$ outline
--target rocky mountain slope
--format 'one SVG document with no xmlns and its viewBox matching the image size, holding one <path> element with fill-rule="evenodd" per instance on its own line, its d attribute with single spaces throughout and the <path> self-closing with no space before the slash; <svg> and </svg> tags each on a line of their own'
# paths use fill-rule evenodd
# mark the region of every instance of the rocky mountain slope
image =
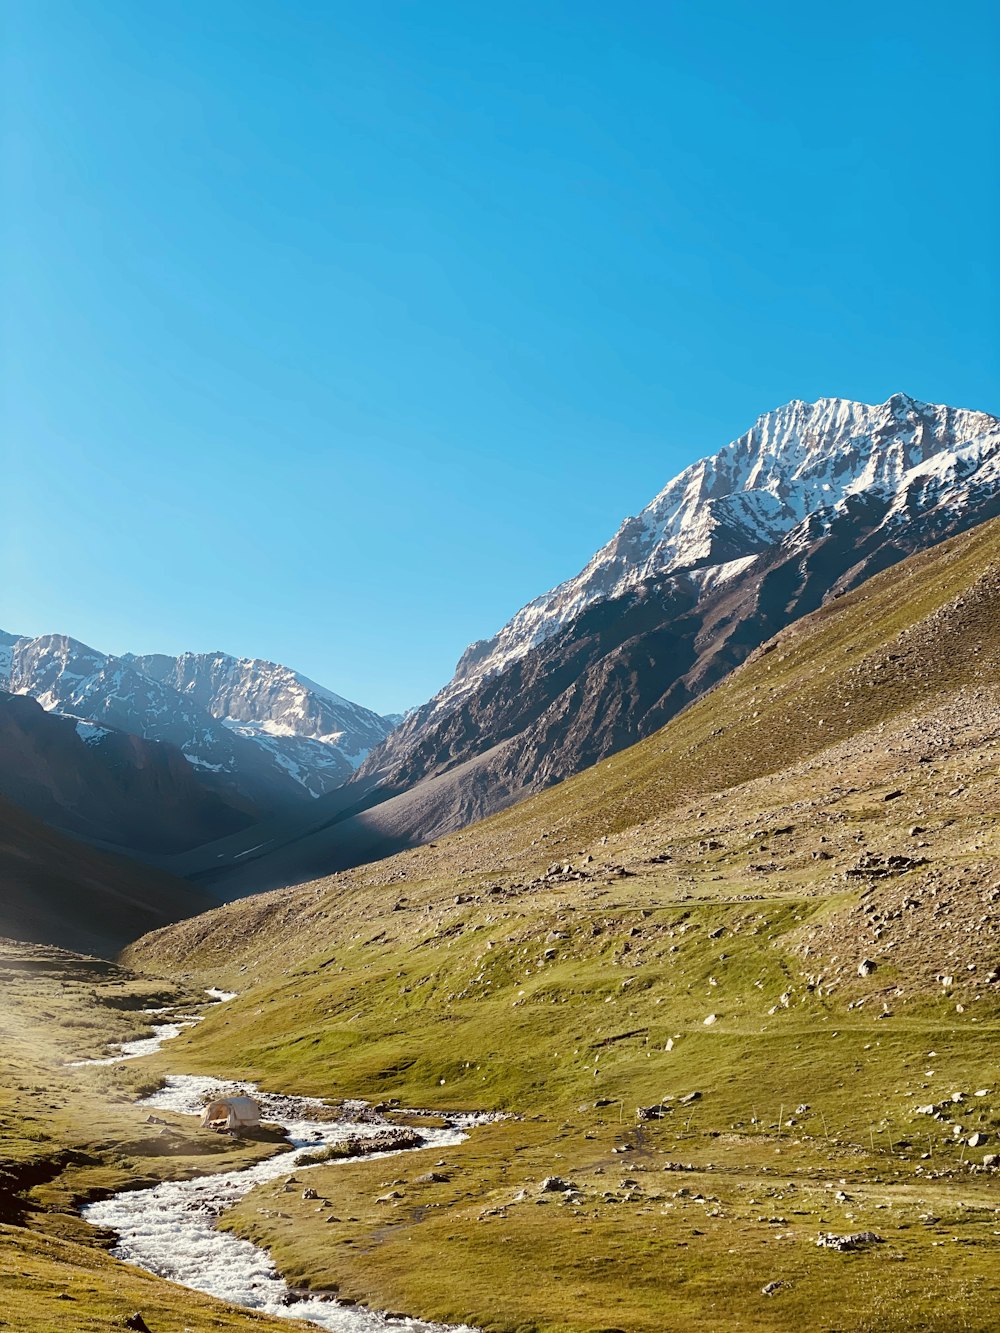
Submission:
<svg viewBox="0 0 1000 1333">
<path fill-rule="evenodd" d="M 427 778 L 455 774 L 453 806 L 439 801 L 439 816 L 414 831 L 415 839 L 439 834 L 559 780 L 656 729 L 780 628 L 896 561 L 1000 512 L 1000 421 L 986 414 L 923 404 L 896 394 L 878 407 L 829 398 L 813 404 L 795 402 L 762 417 L 746 435 L 680 474 L 573 578 L 526 606 L 497 635 L 468 649 L 448 687 L 410 716 L 363 765 L 354 784 L 368 800 L 390 798 Z M 498 747 L 503 747 L 465 778 L 457 770 Z"/>
<path fill-rule="evenodd" d="M 909 769 L 913 784 L 934 776 L 947 754 L 959 767 L 980 751 L 996 749 L 1000 690 L 1000 518 L 908 558 L 813 612 L 756 649 L 740 667 L 652 736 L 503 812 L 426 846 L 414 847 L 378 864 L 353 867 L 321 881 L 243 900 L 140 942 L 135 957 L 176 961 L 205 944 L 220 967 L 231 947 L 236 958 L 257 948 L 252 918 L 283 920 L 287 947 L 303 957 L 340 926 L 323 911 L 300 920 L 297 910 L 326 895 L 357 894 L 388 910 L 416 884 L 466 884 L 488 905 L 488 886 L 499 877 L 519 895 L 608 878 L 603 864 L 624 856 L 636 862 L 670 842 L 678 819 L 707 830 L 717 818 L 708 808 L 723 805 L 738 813 L 750 784 L 758 784 L 741 820 L 759 823 L 759 811 L 772 803 L 767 784 L 783 782 L 828 793 L 822 800 L 804 802 L 800 817 L 821 828 L 830 818 L 821 812 L 852 784 L 852 751 L 877 768 Z M 877 813 L 902 831 L 911 803 L 892 796 Z M 963 806 L 962 784 L 938 795 L 941 809 Z M 953 856 L 963 855 L 962 834 L 952 823 L 944 823 Z M 670 857 L 646 867 L 654 877 L 670 872 Z M 987 764 L 974 780 L 995 783 L 996 771 Z M 350 915 L 348 929 L 367 929 L 367 916 Z M 889 730 L 899 739 L 895 753 L 889 755 Z M 858 800 L 858 819 L 873 808 Z M 259 944 L 270 951 L 274 939 L 268 933 Z M 760 872 L 743 866 L 751 881 Z"/>
<path fill-rule="evenodd" d="M 132 852 L 170 854 L 229 834 L 251 823 L 251 816 L 204 787 L 178 748 L 163 741 L 148 741 L 124 731 L 47 712 L 32 698 L 0 692 L 0 794 L 32 815 L 72 835 Z"/>
<path fill-rule="evenodd" d="M 35 698 L 45 709 L 179 748 L 205 789 L 223 795 L 250 817 L 260 817 L 309 799 L 342 784 L 354 771 L 370 747 L 390 734 L 391 724 L 369 710 L 345 700 L 283 666 L 254 659 L 237 659 L 221 654 L 185 654 L 176 659 L 160 656 L 108 656 L 64 635 L 46 635 L 32 639 L 7 633 L 0 636 L 0 688 Z"/>
<path fill-rule="evenodd" d="M 645 582 L 677 571 L 717 569 L 771 549 L 791 535 L 808 542 L 816 525 L 796 532 L 810 516 L 844 512 L 852 497 L 877 495 L 887 501 L 882 521 L 888 527 L 934 505 L 960 507 L 1000 480 L 1000 420 L 984 413 L 924 404 L 898 393 L 877 407 L 835 398 L 809 403 L 795 401 L 761 416 L 745 435 L 677 475 L 637 517 L 626 519 L 613 539 L 573 578 L 528 604 L 496 635 L 467 649 L 450 684 L 437 697 L 437 706 L 446 705 L 556 633 L 595 601 L 612 599 Z M 731 578 L 735 571 L 725 567 L 721 576 Z"/>
<path fill-rule="evenodd" d="M 783 629 L 655 734 L 555 787 L 436 843 L 299 887 L 246 899 L 150 935 L 127 951 L 133 964 L 242 992 L 170 1051 L 185 1068 L 315 1095 L 355 1096 L 447 1111 L 481 1106 L 513 1112 L 436 1163 L 319 1167 L 302 1201 L 280 1182 L 236 1211 L 227 1225 L 271 1249 L 286 1275 L 380 1306 L 497 1328 L 663 1330 L 711 1325 L 735 1329 L 806 1329 L 831 1308 L 843 1329 L 993 1327 L 1000 1310 L 995 1254 L 1000 1098 L 995 1079 L 1000 1012 L 1000 520 L 905 559 Z"/>
</svg>

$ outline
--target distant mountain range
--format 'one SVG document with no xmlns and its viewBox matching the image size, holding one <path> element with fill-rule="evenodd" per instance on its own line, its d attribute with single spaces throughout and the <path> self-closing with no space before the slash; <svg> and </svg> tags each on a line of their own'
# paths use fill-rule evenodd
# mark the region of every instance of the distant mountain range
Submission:
<svg viewBox="0 0 1000 1333">
<path fill-rule="evenodd" d="M 629 518 L 579 574 L 528 604 L 497 634 L 468 648 L 449 684 L 374 749 L 348 784 L 316 804 L 298 836 L 292 820 L 251 849 L 233 837 L 212 875 L 230 893 L 300 880 L 410 846 L 470 823 L 613 754 L 657 729 L 789 623 L 909 555 L 1000 513 L 1000 420 L 984 413 L 927 404 L 898 393 L 877 406 L 836 399 L 791 403 L 759 418 L 745 435 L 677 475 L 638 517 Z"/>
<path fill-rule="evenodd" d="M 221 654 L 109 656 L 62 634 L 28 638 L 0 631 L 0 722 L 6 749 L 0 760 L 0 793 L 68 831 L 140 850 L 175 850 L 209 840 L 334 789 L 351 777 L 370 749 L 388 736 L 393 723 L 276 663 Z M 60 728 L 9 698 L 29 695 L 42 708 L 80 725 Z M 106 796 L 102 816 L 98 792 Z"/>
<path fill-rule="evenodd" d="M 217 653 L 109 657 L 62 635 L 30 639 L 0 633 L 0 688 L 99 729 L 59 735 L 71 771 L 19 784 L 11 769 L 43 773 L 37 758 L 0 767 L 0 791 L 58 826 L 103 840 L 108 826 L 136 828 L 142 800 L 156 787 L 157 816 L 132 836 L 132 847 L 163 853 L 166 867 L 229 895 L 296 882 L 413 846 L 482 818 L 619 751 L 653 732 L 792 622 L 915 552 L 1000 514 L 1000 419 L 980 412 L 923 404 L 898 393 L 877 406 L 833 398 L 788 404 L 759 418 L 748 433 L 680 473 L 572 578 L 532 601 L 495 634 L 466 650 L 449 685 L 402 719 L 381 717 L 278 664 Z M 96 755 L 115 756 L 117 793 L 103 822 L 80 792 L 112 791 L 112 785 L 81 780 Z M 122 741 L 122 733 L 176 748 L 211 806 L 192 801 L 188 771 Z M 44 728 L 23 712 L 13 719 L 5 723 L 25 755 Z"/>
</svg>

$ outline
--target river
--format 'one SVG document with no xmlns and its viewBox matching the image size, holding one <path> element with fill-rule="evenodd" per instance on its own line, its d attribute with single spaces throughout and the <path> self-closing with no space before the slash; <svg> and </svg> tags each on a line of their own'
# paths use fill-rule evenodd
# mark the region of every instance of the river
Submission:
<svg viewBox="0 0 1000 1333">
<path fill-rule="evenodd" d="M 315 1150 L 353 1136 L 376 1134 L 390 1122 L 323 1119 L 324 1103 L 316 1099 L 265 1093 L 251 1083 L 234 1083 L 203 1076 L 175 1075 L 167 1077 L 162 1088 L 138 1104 L 145 1108 L 197 1115 L 210 1097 L 246 1093 L 258 1101 L 264 1121 L 282 1126 L 293 1148 L 243 1169 L 121 1192 L 84 1208 L 83 1217 L 92 1224 L 115 1231 L 119 1239 L 112 1254 L 145 1270 L 239 1306 L 277 1316 L 303 1320 L 336 1333 L 477 1333 L 467 1325 L 447 1326 L 387 1315 L 321 1297 L 298 1298 L 287 1286 L 265 1249 L 214 1227 L 219 1215 L 261 1182 L 294 1174 L 297 1181 L 311 1168 L 297 1164 L 304 1150 Z M 114 1063 L 151 1053 L 193 1021 L 155 1024 L 154 1036 L 118 1046 L 117 1053 L 89 1063 Z M 440 1150 L 461 1142 L 471 1127 L 490 1117 L 456 1114 L 449 1128 L 421 1130 L 426 1143 L 415 1151 Z M 212 992 L 219 1003 L 232 995 Z"/>
</svg>

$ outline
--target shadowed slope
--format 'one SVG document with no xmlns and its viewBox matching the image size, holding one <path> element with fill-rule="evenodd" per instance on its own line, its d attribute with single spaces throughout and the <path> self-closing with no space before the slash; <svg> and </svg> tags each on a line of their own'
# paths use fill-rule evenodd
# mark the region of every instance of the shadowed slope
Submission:
<svg viewBox="0 0 1000 1333">
<path fill-rule="evenodd" d="M 0 799 L 0 935 L 110 956 L 146 931 L 205 910 L 212 900 L 187 884 L 157 870 L 100 851 L 65 836 Z"/>
<path fill-rule="evenodd" d="M 167 742 L 147 741 L 138 736 L 47 712 L 33 698 L 0 692 L 0 792 L 6 799 L 71 835 L 140 854 L 176 852 L 246 827 L 252 814 L 226 802 L 221 795 L 206 788 L 178 748 Z"/>
</svg>

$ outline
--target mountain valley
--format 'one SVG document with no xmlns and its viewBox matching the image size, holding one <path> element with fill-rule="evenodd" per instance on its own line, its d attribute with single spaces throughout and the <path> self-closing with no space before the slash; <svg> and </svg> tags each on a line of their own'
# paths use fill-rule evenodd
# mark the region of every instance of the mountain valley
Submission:
<svg viewBox="0 0 1000 1333">
<path fill-rule="evenodd" d="M 138 1310 L 151 1333 L 273 1326 L 271 1321 L 113 1263 L 78 1216 L 80 1205 L 110 1193 L 259 1160 L 283 1147 L 277 1139 L 221 1139 L 179 1112 L 153 1118 L 134 1098 L 175 1073 L 289 1095 L 365 1101 L 410 1130 L 474 1110 L 492 1113 L 459 1143 L 387 1157 L 298 1156 L 224 1211 L 217 1226 L 269 1253 L 293 1292 L 494 1333 L 660 1333 L 667 1328 L 987 1331 L 1000 1316 L 1000 1068 L 1000 517 L 996 517 L 997 420 L 897 399 L 856 413 L 836 399 L 813 405 L 826 434 L 809 435 L 810 405 L 793 404 L 672 485 L 583 572 L 467 655 L 455 682 L 381 741 L 358 719 L 351 780 L 203 843 L 161 853 L 157 870 L 106 856 L 5 805 L 8 885 L 27 847 L 61 887 L 26 880 L 4 930 L 5 1048 L 0 1070 L 0 1209 L 17 1329 L 51 1333 L 57 1288 L 75 1302 L 67 1326 L 95 1331 Z M 103 681 L 126 669 L 226 730 L 326 745 L 345 720 L 340 701 L 283 669 L 251 673 L 223 656 L 85 663 L 70 641 L 33 648 L 20 655 L 63 662 L 34 671 L 39 703 L 106 714 L 79 725 L 19 697 L 0 698 L 15 774 L 53 754 L 45 786 L 89 826 L 121 818 L 99 776 L 68 779 L 61 755 L 102 725 L 145 781 L 180 758 L 179 740 L 121 737 Z M 69 1070 L 65 1062 L 148 1032 L 163 1011 L 191 1023 L 140 1063 Z M 169 839 L 170 809 L 159 796 L 160 839 Z M 49 918 L 39 930 L 24 925 L 41 902 Z M 841 466 L 844 439 L 869 441 Z M 206 989 L 232 997 L 203 1009 Z"/>
<path fill-rule="evenodd" d="M 986 414 L 921 404 L 900 394 L 875 407 L 836 399 L 793 403 L 761 417 L 748 434 L 679 475 L 573 579 L 525 607 L 497 636 L 467 650 L 450 685 L 410 715 L 370 754 L 350 781 L 314 806 L 193 853 L 173 866 L 227 898 L 297 882 L 419 845 L 499 811 L 620 751 L 663 725 L 783 628 L 906 557 L 1000 514 L 1000 421 Z"/>
</svg>

